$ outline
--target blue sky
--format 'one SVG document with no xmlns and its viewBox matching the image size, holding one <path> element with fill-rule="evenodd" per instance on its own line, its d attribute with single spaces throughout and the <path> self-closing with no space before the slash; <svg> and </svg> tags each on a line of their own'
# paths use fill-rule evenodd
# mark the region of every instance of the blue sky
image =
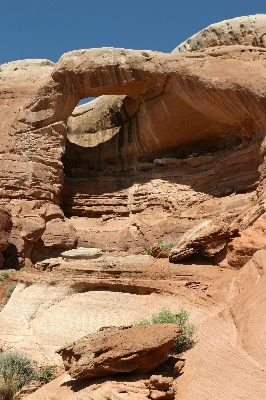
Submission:
<svg viewBox="0 0 266 400">
<path fill-rule="evenodd" d="M 63 53 L 76 49 L 102 47 L 119 47 L 135 49 L 155 50 L 165 52 L 170 52 L 183 41 L 195 33 L 213 23 L 234 17 L 259 13 L 266 13 L 266 0 L 203 0 L 59 0 L 0 0 L 0 35 L 1 41 L 0 64 L 15 60 L 31 58 L 43 58 L 56 62 Z M 84 98 L 79 104 L 86 102 Z"/>
<path fill-rule="evenodd" d="M 1 42 L 0 63 L 27 58 L 45 58 L 56 62 L 63 53 L 75 49 L 97 47 L 120 47 L 138 49 L 146 49 L 169 52 L 190 36 L 212 23 L 237 16 L 261 13 L 266 13 L 266 0 L 235 0 L 182 0 L 41 0 L 0 0 L 0 32 Z"/>
</svg>

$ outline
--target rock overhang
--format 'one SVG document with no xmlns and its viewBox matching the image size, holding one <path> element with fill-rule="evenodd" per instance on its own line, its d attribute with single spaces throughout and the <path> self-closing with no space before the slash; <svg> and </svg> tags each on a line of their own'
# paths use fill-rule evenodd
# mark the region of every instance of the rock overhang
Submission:
<svg viewBox="0 0 266 400">
<path fill-rule="evenodd" d="M 266 55 L 265 49 L 247 41 L 232 43 L 222 38 L 213 48 L 204 42 L 199 51 L 167 54 L 148 50 L 134 50 L 107 48 L 78 50 L 64 54 L 56 64 L 46 60 L 22 60 L 2 65 L 2 89 L 9 87 L 13 106 L 9 108 L 7 96 L 3 101 L 3 112 L 8 112 L 5 124 L 2 157 L 3 191 L 9 198 L 63 204 L 64 211 L 80 214 L 72 204 L 77 201 L 83 213 L 88 211 L 79 202 L 88 203 L 87 198 L 101 198 L 104 192 L 122 191 L 134 186 L 136 182 L 153 182 L 155 176 L 174 185 L 182 183 L 208 194 L 234 192 L 258 183 L 259 167 L 263 162 L 263 142 L 265 126 L 265 85 L 264 62 Z M 232 177 L 232 183 L 226 184 L 225 171 L 219 170 L 225 159 L 230 160 L 235 155 L 236 160 L 242 158 L 248 169 L 246 183 L 242 173 L 239 186 Z M 126 210 L 126 215 L 130 214 L 135 206 L 120 205 L 105 205 L 98 215 Z M 81 97 L 103 96 L 94 101 L 93 109 L 75 107 Z M 247 24 L 254 20 L 263 35 L 265 16 L 246 17 Z M 205 174 L 219 180 L 218 185 L 206 185 L 204 176 L 204 162 L 206 162 Z M 92 190 L 87 177 L 93 174 L 98 181 Z M 65 243 L 75 243 L 75 236 L 67 238 L 61 240 Z M 175 160 L 174 162 L 153 163 L 156 159 Z M 99 174 L 106 175 L 106 184 L 101 184 Z M 16 180 L 11 171 L 11 165 L 16 164 Z M 231 22 L 238 30 L 241 18 Z M 173 169 L 179 169 L 178 176 L 173 178 Z M 251 174 L 249 156 L 254 160 Z M 241 161 L 229 161 L 231 175 L 232 165 Z M 209 154 L 215 155 L 211 164 Z M 198 167 L 199 179 L 194 177 Z M 81 191 L 81 198 L 74 194 Z M 221 190 L 214 186 L 224 186 Z M 18 79 L 21 73 L 24 80 Z M 68 228 L 61 232 L 70 232 Z"/>
</svg>

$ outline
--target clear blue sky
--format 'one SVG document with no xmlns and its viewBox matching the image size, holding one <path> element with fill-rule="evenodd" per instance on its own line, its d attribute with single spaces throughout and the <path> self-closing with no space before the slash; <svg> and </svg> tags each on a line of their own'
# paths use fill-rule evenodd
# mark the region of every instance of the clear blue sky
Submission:
<svg viewBox="0 0 266 400">
<path fill-rule="evenodd" d="M 212 23 L 238 16 L 260 13 L 266 13 L 266 0 L 173 0 L 0 0 L 0 34 L 1 42 L 0 63 L 21 59 L 32 58 L 45 58 L 56 62 L 63 53 L 75 49 L 97 47 L 120 47 L 136 49 L 149 49 L 165 52 L 169 52 L 190 36 Z"/>
</svg>

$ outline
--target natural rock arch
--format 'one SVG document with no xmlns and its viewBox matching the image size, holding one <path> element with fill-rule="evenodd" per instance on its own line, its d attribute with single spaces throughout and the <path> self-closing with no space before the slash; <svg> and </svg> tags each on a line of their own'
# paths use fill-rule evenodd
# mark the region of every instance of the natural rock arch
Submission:
<svg viewBox="0 0 266 400">
<path fill-rule="evenodd" d="M 139 51 L 110 48 L 79 50 L 64 54 L 55 65 L 48 60 L 29 60 L 13 62 L 1 66 L 2 88 L 2 111 L 6 116 L 2 131 L 3 139 L 1 144 L 2 204 L 10 203 L 9 207 L 14 215 L 13 240 L 17 249 L 16 257 L 29 258 L 35 244 L 41 239 L 45 248 L 61 250 L 75 245 L 76 238 L 73 230 L 65 219 L 60 208 L 64 178 L 62 158 L 65 151 L 67 135 L 67 122 L 69 118 L 69 138 L 76 136 L 70 125 L 77 126 L 81 115 L 71 114 L 81 97 L 108 95 L 101 105 L 109 113 L 113 100 L 120 102 L 115 119 L 109 114 L 106 118 L 107 129 L 111 130 L 110 139 L 98 144 L 93 150 L 84 150 L 85 146 L 76 143 L 76 149 L 71 144 L 64 160 L 66 169 L 80 168 L 77 162 L 81 155 L 90 159 L 91 165 L 85 159 L 85 169 L 108 170 L 110 158 L 117 172 L 122 171 L 135 175 L 146 170 L 151 171 L 144 180 L 148 182 L 152 177 L 153 161 L 170 158 L 178 170 L 181 164 L 184 174 L 173 181 L 169 170 L 159 176 L 176 185 L 182 183 L 208 195 L 219 196 L 256 186 L 259 178 L 263 188 L 263 173 L 259 166 L 263 161 L 265 126 L 265 75 L 263 66 L 266 55 L 265 48 L 250 46 L 248 41 L 241 45 L 233 45 L 217 46 L 213 49 L 203 44 L 201 52 L 167 54 L 149 51 Z M 243 143 L 237 150 L 237 157 L 242 157 L 241 171 L 237 184 L 233 178 L 234 161 L 221 171 L 216 162 L 221 162 L 223 156 L 213 161 L 207 169 L 219 183 L 210 185 L 189 172 L 198 162 L 204 172 L 204 160 L 181 162 L 196 148 L 199 154 L 208 153 L 218 139 L 217 150 L 226 149 Z M 147 202 L 137 207 L 131 204 L 126 192 L 127 203 L 118 213 L 127 214 L 145 209 Z M 255 16 L 261 38 L 264 34 L 265 16 Z M 80 211 L 74 209 L 68 200 L 64 200 L 66 211 L 79 215 Z M 115 213 L 115 208 L 108 205 L 98 213 Z M 118 179 L 111 192 L 118 190 L 124 184 Z M 92 116 L 97 126 L 97 115 L 103 117 L 98 108 Z M 224 178 L 229 165 L 229 185 Z M 53 234 L 55 230 L 61 232 L 56 240 Z M 12 257 L 14 253 L 7 251 L 7 256 Z M 134 184 L 138 181 L 138 176 L 132 180 Z M 161 165 L 170 164 L 166 159 Z"/>
</svg>

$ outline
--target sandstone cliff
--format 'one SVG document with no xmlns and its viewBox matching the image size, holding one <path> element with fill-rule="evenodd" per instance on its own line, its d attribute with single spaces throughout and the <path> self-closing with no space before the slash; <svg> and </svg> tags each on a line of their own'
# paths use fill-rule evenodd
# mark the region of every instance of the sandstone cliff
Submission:
<svg viewBox="0 0 266 400">
<path fill-rule="evenodd" d="M 66 215 L 72 216 L 112 218 L 115 225 L 116 217 L 123 217 L 126 227 L 110 236 L 111 250 L 128 251 L 132 245 L 140 250 L 150 247 L 155 238 L 177 238 L 186 230 L 212 215 L 229 222 L 264 191 L 264 147 L 265 111 L 264 74 L 266 54 L 263 41 L 266 23 L 264 15 L 234 20 L 216 26 L 218 41 L 206 40 L 201 42 L 199 51 L 175 51 L 171 54 L 110 48 L 73 51 L 63 55 L 56 65 L 46 60 L 29 60 L 12 62 L 1 66 L 2 111 L 5 115 L 1 144 L 2 204 L 7 205 L 13 216 L 12 242 L 6 252 L 7 264 L 35 261 L 57 253 L 55 249 L 70 248 L 76 245 L 76 235 L 59 208 L 60 203 Z M 85 233 L 77 234 L 81 241 L 96 245 L 102 240 L 101 233 L 96 234 L 92 224 L 93 234 Z M 79 99 L 88 96 L 102 96 L 87 105 L 74 109 Z M 149 213 L 153 215 L 156 228 L 150 227 Z M 253 27 L 252 34 L 247 33 L 249 25 Z M 55 241 L 51 236 L 57 230 Z M 213 32 L 212 28 L 208 28 L 205 32 Z"/>
<path fill-rule="evenodd" d="M 0 154 L 0 264 L 7 268 L 36 266 L 21 274 L 19 284 L 1 314 L 0 348 L 21 348 L 42 364 L 61 365 L 62 361 L 54 351 L 104 326 L 131 324 L 165 307 L 175 312 L 182 307 L 190 309 L 193 321 L 199 326 L 198 344 L 187 353 L 184 374 L 176 379 L 170 373 L 166 393 L 179 399 L 264 399 L 266 386 L 263 312 L 264 296 L 265 233 L 266 73 L 266 14 L 242 17 L 212 25 L 182 43 L 171 53 L 108 48 L 76 50 L 65 54 L 55 64 L 47 60 L 14 61 L 0 66 L 0 108 L 2 119 Z M 137 376 L 134 382 L 104 380 L 83 387 L 78 380 L 73 387 L 67 374 L 27 398 L 76 398 L 107 399 L 111 395 L 119 400 L 124 392 L 134 400 L 137 392 L 144 400 L 160 387 L 160 378 Z M 99 260 L 64 258 L 63 250 L 82 247 L 77 254 L 86 254 L 86 248 L 101 248 Z M 177 264 L 144 255 L 159 238 L 154 255 L 164 254 Z M 98 97 L 85 105 L 77 106 L 79 100 L 88 97 Z M 159 246 L 170 242 L 175 246 L 171 251 Z"/>
</svg>

